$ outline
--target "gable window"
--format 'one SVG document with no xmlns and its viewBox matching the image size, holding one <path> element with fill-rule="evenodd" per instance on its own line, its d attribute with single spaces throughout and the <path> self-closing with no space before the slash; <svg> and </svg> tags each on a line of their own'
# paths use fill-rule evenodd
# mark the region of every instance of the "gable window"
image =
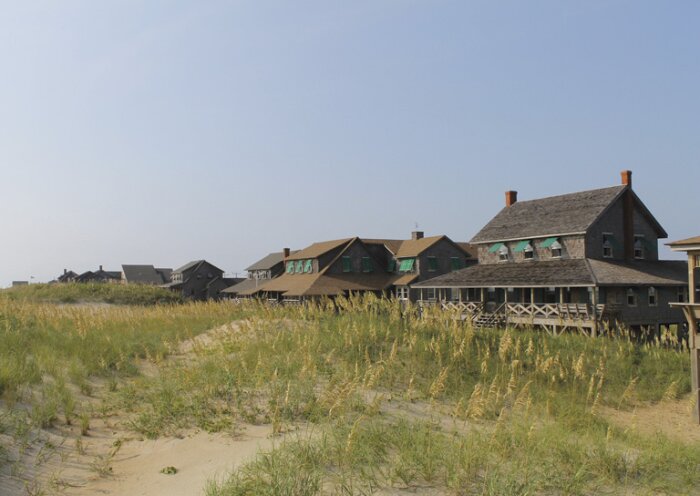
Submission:
<svg viewBox="0 0 700 496">
<path fill-rule="evenodd" d="M 391 273 L 395 272 L 396 268 L 396 260 L 392 258 L 393 259 L 390 259 L 388 263 L 387 272 Z"/>
<path fill-rule="evenodd" d="M 287 274 L 293 274 L 295 269 L 295 262 L 293 261 L 289 261 L 291 262 L 287 262 L 286 271 Z"/>
<path fill-rule="evenodd" d="M 643 259 L 645 258 L 644 249 L 643 238 L 639 236 L 635 236 L 634 249 L 634 258 L 637 259 Z"/>
<path fill-rule="evenodd" d="M 551 254 L 552 258 L 561 258 L 562 256 L 562 245 L 557 241 L 555 241 L 551 246 Z"/>
<path fill-rule="evenodd" d="M 637 296 L 636 292 L 633 288 L 629 288 L 627 291 L 627 305 L 631 307 L 636 307 L 637 305 Z"/>
<path fill-rule="evenodd" d="M 366 273 L 373 272 L 373 267 L 372 260 L 368 257 L 362 257 L 361 261 L 362 265 L 362 271 Z"/>
<path fill-rule="evenodd" d="M 655 288 L 653 287 L 649 287 L 648 292 L 648 306 L 652 307 L 656 307 L 657 305 L 657 292 Z"/>
<path fill-rule="evenodd" d="M 348 273 L 348 272 L 352 272 L 352 261 L 350 256 L 343 256 L 341 260 L 342 264 L 342 271 Z"/>
<path fill-rule="evenodd" d="M 608 233 L 603 233 L 603 246 L 602 244 L 603 251 L 603 258 L 612 258 L 614 255 L 613 246 L 614 242 L 614 238 L 612 234 Z"/>
<path fill-rule="evenodd" d="M 500 249 L 499 247 L 498 253 L 499 259 L 501 261 L 508 261 L 509 259 L 509 255 L 508 248 L 504 245 L 502 245 Z"/>
<path fill-rule="evenodd" d="M 415 258 L 410 258 L 408 259 L 404 259 L 400 261 L 399 270 L 401 272 L 412 272 L 414 269 Z"/>
<path fill-rule="evenodd" d="M 534 259 L 534 252 L 530 240 L 523 240 L 518 243 L 513 250 L 514 253 L 518 253 L 522 252 L 525 259 Z"/>
<path fill-rule="evenodd" d="M 432 256 L 428 256 L 427 258 L 428 266 L 428 270 L 429 272 L 433 272 L 438 270 L 438 262 L 436 257 Z"/>
<path fill-rule="evenodd" d="M 298 273 L 302 273 L 303 271 L 304 260 L 300 260 L 296 262 L 296 268 L 295 272 Z"/>
<path fill-rule="evenodd" d="M 463 260 L 459 257 L 451 257 L 451 268 L 453 271 L 462 269 L 464 266 Z"/>
<path fill-rule="evenodd" d="M 304 272 L 307 273 L 311 273 L 313 270 L 313 261 L 310 259 L 309 259 L 305 261 L 304 268 Z"/>
</svg>

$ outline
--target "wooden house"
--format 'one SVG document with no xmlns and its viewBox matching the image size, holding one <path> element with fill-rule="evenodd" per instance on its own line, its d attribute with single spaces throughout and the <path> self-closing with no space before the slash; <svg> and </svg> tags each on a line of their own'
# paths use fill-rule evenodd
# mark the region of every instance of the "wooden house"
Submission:
<svg viewBox="0 0 700 496">
<path fill-rule="evenodd" d="M 341 296 L 359 292 L 371 292 L 381 296 L 395 294 L 404 299 L 410 298 L 409 285 L 412 281 L 422 280 L 465 266 L 472 257 L 467 250 L 444 236 L 426 238 L 419 232 L 415 232 L 410 240 L 375 239 L 365 239 L 357 237 L 315 243 L 304 249 L 286 256 L 284 262 L 284 274 L 260 286 L 257 292 L 270 298 L 286 301 L 298 301 L 312 298 Z"/>
<path fill-rule="evenodd" d="M 678 324 L 684 320 L 681 311 L 669 307 L 668 302 L 683 301 L 687 298 L 687 275 L 684 262 L 658 260 L 658 240 L 667 237 L 666 232 L 632 189 L 632 172 L 622 171 L 622 185 L 528 201 L 518 202 L 515 190 L 506 192 L 506 206 L 470 241 L 478 253 L 478 264 L 468 268 L 413 285 L 423 301 L 440 301 L 446 306 L 460 307 L 477 325 L 537 325 L 556 333 L 571 327 L 581 328 L 595 334 L 607 322 L 619 322 L 638 332 L 655 332 L 663 325 Z"/>
<path fill-rule="evenodd" d="M 284 251 L 271 253 L 256 262 L 247 268 L 247 277 L 241 281 L 223 290 L 222 293 L 228 297 L 233 298 L 249 298 L 257 296 L 261 291 L 265 283 L 285 273 L 285 259 L 293 253 L 288 247 L 283 250 Z"/>
<path fill-rule="evenodd" d="M 77 276 L 74 280 L 81 283 L 93 282 L 106 283 L 119 283 L 121 280 L 121 271 L 104 271 L 102 264 L 97 271 L 87 271 Z"/>
<path fill-rule="evenodd" d="M 222 297 L 221 291 L 239 281 L 239 280 L 231 278 L 225 278 L 223 270 L 204 260 L 195 260 L 177 269 L 172 271 L 170 282 L 162 286 L 178 293 L 185 299 L 199 300 L 218 299 Z"/>
<path fill-rule="evenodd" d="M 56 277 L 56 282 L 63 283 L 75 282 L 78 276 L 78 274 L 72 270 L 64 269 L 64 272 L 57 279 Z"/>
</svg>

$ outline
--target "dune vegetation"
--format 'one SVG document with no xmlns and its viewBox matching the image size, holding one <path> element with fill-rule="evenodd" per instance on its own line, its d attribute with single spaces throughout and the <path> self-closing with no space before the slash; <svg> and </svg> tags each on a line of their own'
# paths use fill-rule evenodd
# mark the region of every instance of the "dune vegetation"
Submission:
<svg viewBox="0 0 700 496">
<path fill-rule="evenodd" d="M 669 338 L 650 343 L 632 342 L 624 333 L 593 339 L 573 333 L 557 337 L 530 330 L 476 330 L 443 311 L 431 309 L 420 318 L 414 308 L 403 309 L 398 302 L 370 296 L 317 305 L 275 306 L 259 303 L 192 303 L 176 305 L 91 307 L 49 304 L 2 296 L 0 300 L 0 433 L 19 443 L 33 431 L 75 421 L 88 429 L 93 418 L 118 414 L 122 427 L 144 438 L 175 436 L 190 429 L 238 434 L 249 424 L 267 424 L 279 443 L 228 476 L 211 481 L 204 489 L 209 496 L 240 495 L 398 494 L 404 491 L 425 494 L 648 494 L 691 493 L 700 482 L 700 447 L 658 434 L 647 435 L 609 421 L 604 412 L 679 399 L 689 391 L 688 349 Z M 0 445 L 0 465 L 13 463 L 11 445 Z M 144 373 L 144 363 L 157 372 Z"/>
<path fill-rule="evenodd" d="M 60 284 L 33 284 L 0 290 L 0 296 L 12 300 L 37 302 L 74 304 L 79 303 L 98 303 L 122 305 L 149 305 L 167 303 L 182 303 L 181 297 L 169 290 L 149 285 L 136 285 L 93 283 L 64 283 Z"/>
</svg>

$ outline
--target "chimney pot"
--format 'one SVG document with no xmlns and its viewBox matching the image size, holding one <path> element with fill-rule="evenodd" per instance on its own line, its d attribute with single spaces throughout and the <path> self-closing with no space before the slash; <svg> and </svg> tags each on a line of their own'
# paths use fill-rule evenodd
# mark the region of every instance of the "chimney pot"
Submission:
<svg viewBox="0 0 700 496">
<path fill-rule="evenodd" d="M 512 191 L 506 191 L 505 195 L 506 199 L 506 207 L 510 207 L 511 206 L 517 202 L 517 191 L 514 191 L 510 190 Z"/>
<path fill-rule="evenodd" d="M 290 255 L 290 248 L 284 248 L 283 251 L 284 257 L 285 259 L 289 257 Z"/>
<path fill-rule="evenodd" d="M 99 265 L 99 271 L 103 271 L 103 265 Z"/>
<path fill-rule="evenodd" d="M 424 237 L 424 232 L 422 231 L 413 231 L 412 234 L 412 240 L 416 240 L 423 239 Z"/>
<path fill-rule="evenodd" d="M 632 171 L 628 170 L 623 170 L 621 173 L 621 181 L 623 185 L 628 185 L 626 186 L 632 187 Z"/>
</svg>

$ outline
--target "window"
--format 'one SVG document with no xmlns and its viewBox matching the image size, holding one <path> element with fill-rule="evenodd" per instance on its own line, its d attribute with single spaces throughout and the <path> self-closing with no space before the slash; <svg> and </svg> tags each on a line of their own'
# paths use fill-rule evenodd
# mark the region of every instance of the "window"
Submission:
<svg viewBox="0 0 700 496">
<path fill-rule="evenodd" d="M 370 257 L 362 257 L 361 261 L 362 265 L 362 271 L 366 273 L 373 272 L 373 265 L 372 261 Z"/>
<path fill-rule="evenodd" d="M 296 263 L 296 267 L 295 272 L 298 273 L 302 273 L 303 271 L 304 261 L 302 260 L 298 260 Z"/>
<path fill-rule="evenodd" d="M 534 251 L 531 245 L 528 244 L 524 251 L 524 258 L 527 259 L 533 259 L 534 257 Z"/>
<path fill-rule="evenodd" d="M 341 260 L 342 264 L 342 271 L 348 273 L 348 272 L 352 272 L 352 262 L 351 257 L 347 256 L 343 256 Z"/>
<path fill-rule="evenodd" d="M 458 288 L 452 288 L 451 291 L 451 300 L 454 301 L 460 301 L 460 289 Z"/>
<path fill-rule="evenodd" d="M 427 300 L 436 300 L 436 292 L 435 288 L 426 288 L 426 294 Z"/>
<path fill-rule="evenodd" d="M 513 250 L 514 253 L 524 253 L 524 258 L 528 259 L 532 259 L 534 255 L 532 247 L 530 240 L 525 240 L 518 243 Z M 529 255 L 527 254 L 529 250 Z"/>
<path fill-rule="evenodd" d="M 295 265 L 294 261 L 289 261 L 291 262 L 287 262 L 286 271 L 287 274 L 292 274 L 294 273 Z"/>
<path fill-rule="evenodd" d="M 694 265 L 696 268 L 700 268 L 700 255 L 695 255 L 694 258 Z"/>
<path fill-rule="evenodd" d="M 399 270 L 401 272 L 409 272 L 413 271 L 415 259 L 413 258 L 409 258 L 411 259 L 404 259 L 400 261 Z"/>
<path fill-rule="evenodd" d="M 608 233 L 603 233 L 603 258 L 612 258 L 614 255 L 613 247 L 614 243 L 614 238 L 612 234 Z"/>
<path fill-rule="evenodd" d="M 502 243 L 496 243 L 489 248 L 488 253 L 497 253 L 505 245 Z"/>
<path fill-rule="evenodd" d="M 627 290 L 627 305 L 631 307 L 636 307 L 637 305 L 637 298 L 636 291 L 632 288 L 631 288 Z"/>
<path fill-rule="evenodd" d="M 313 260 L 309 259 L 310 260 L 306 260 L 304 266 L 304 272 L 307 273 L 311 273 L 313 270 Z"/>
<path fill-rule="evenodd" d="M 648 292 L 648 306 L 653 307 L 657 306 L 657 292 L 655 288 L 653 287 L 649 287 Z"/>
<path fill-rule="evenodd" d="M 552 258 L 561 258 L 562 256 L 562 245 L 557 241 L 556 241 L 550 245 L 551 250 L 551 254 Z"/>
<path fill-rule="evenodd" d="M 396 288 L 396 295 L 399 300 L 408 300 L 409 296 L 409 288 L 406 286 L 400 286 Z"/>
<path fill-rule="evenodd" d="M 683 286 L 678 288 L 678 297 L 677 299 L 679 303 L 684 303 L 688 302 L 688 288 L 685 286 Z"/>
<path fill-rule="evenodd" d="M 644 252 L 643 238 L 635 235 L 634 249 L 634 258 L 637 259 L 645 259 Z"/>
<path fill-rule="evenodd" d="M 505 245 L 502 245 L 500 249 L 499 247 L 498 253 L 500 262 L 501 261 L 507 261 L 509 260 L 509 256 L 508 249 Z"/>
<path fill-rule="evenodd" d="M 458 257 L 451 257 L 451 268 L 454 272 L 454 270 L 459 270 L 465 267 L 462 259 Z"/>
<path fill-rule="evenodd" d="M 438 262 L 436 257 L 432 256 L 428 256 L 427 258 L 428 266 L 428 270 L 429 272 L 433 272 L 438 270 Z"/>
</svg>

